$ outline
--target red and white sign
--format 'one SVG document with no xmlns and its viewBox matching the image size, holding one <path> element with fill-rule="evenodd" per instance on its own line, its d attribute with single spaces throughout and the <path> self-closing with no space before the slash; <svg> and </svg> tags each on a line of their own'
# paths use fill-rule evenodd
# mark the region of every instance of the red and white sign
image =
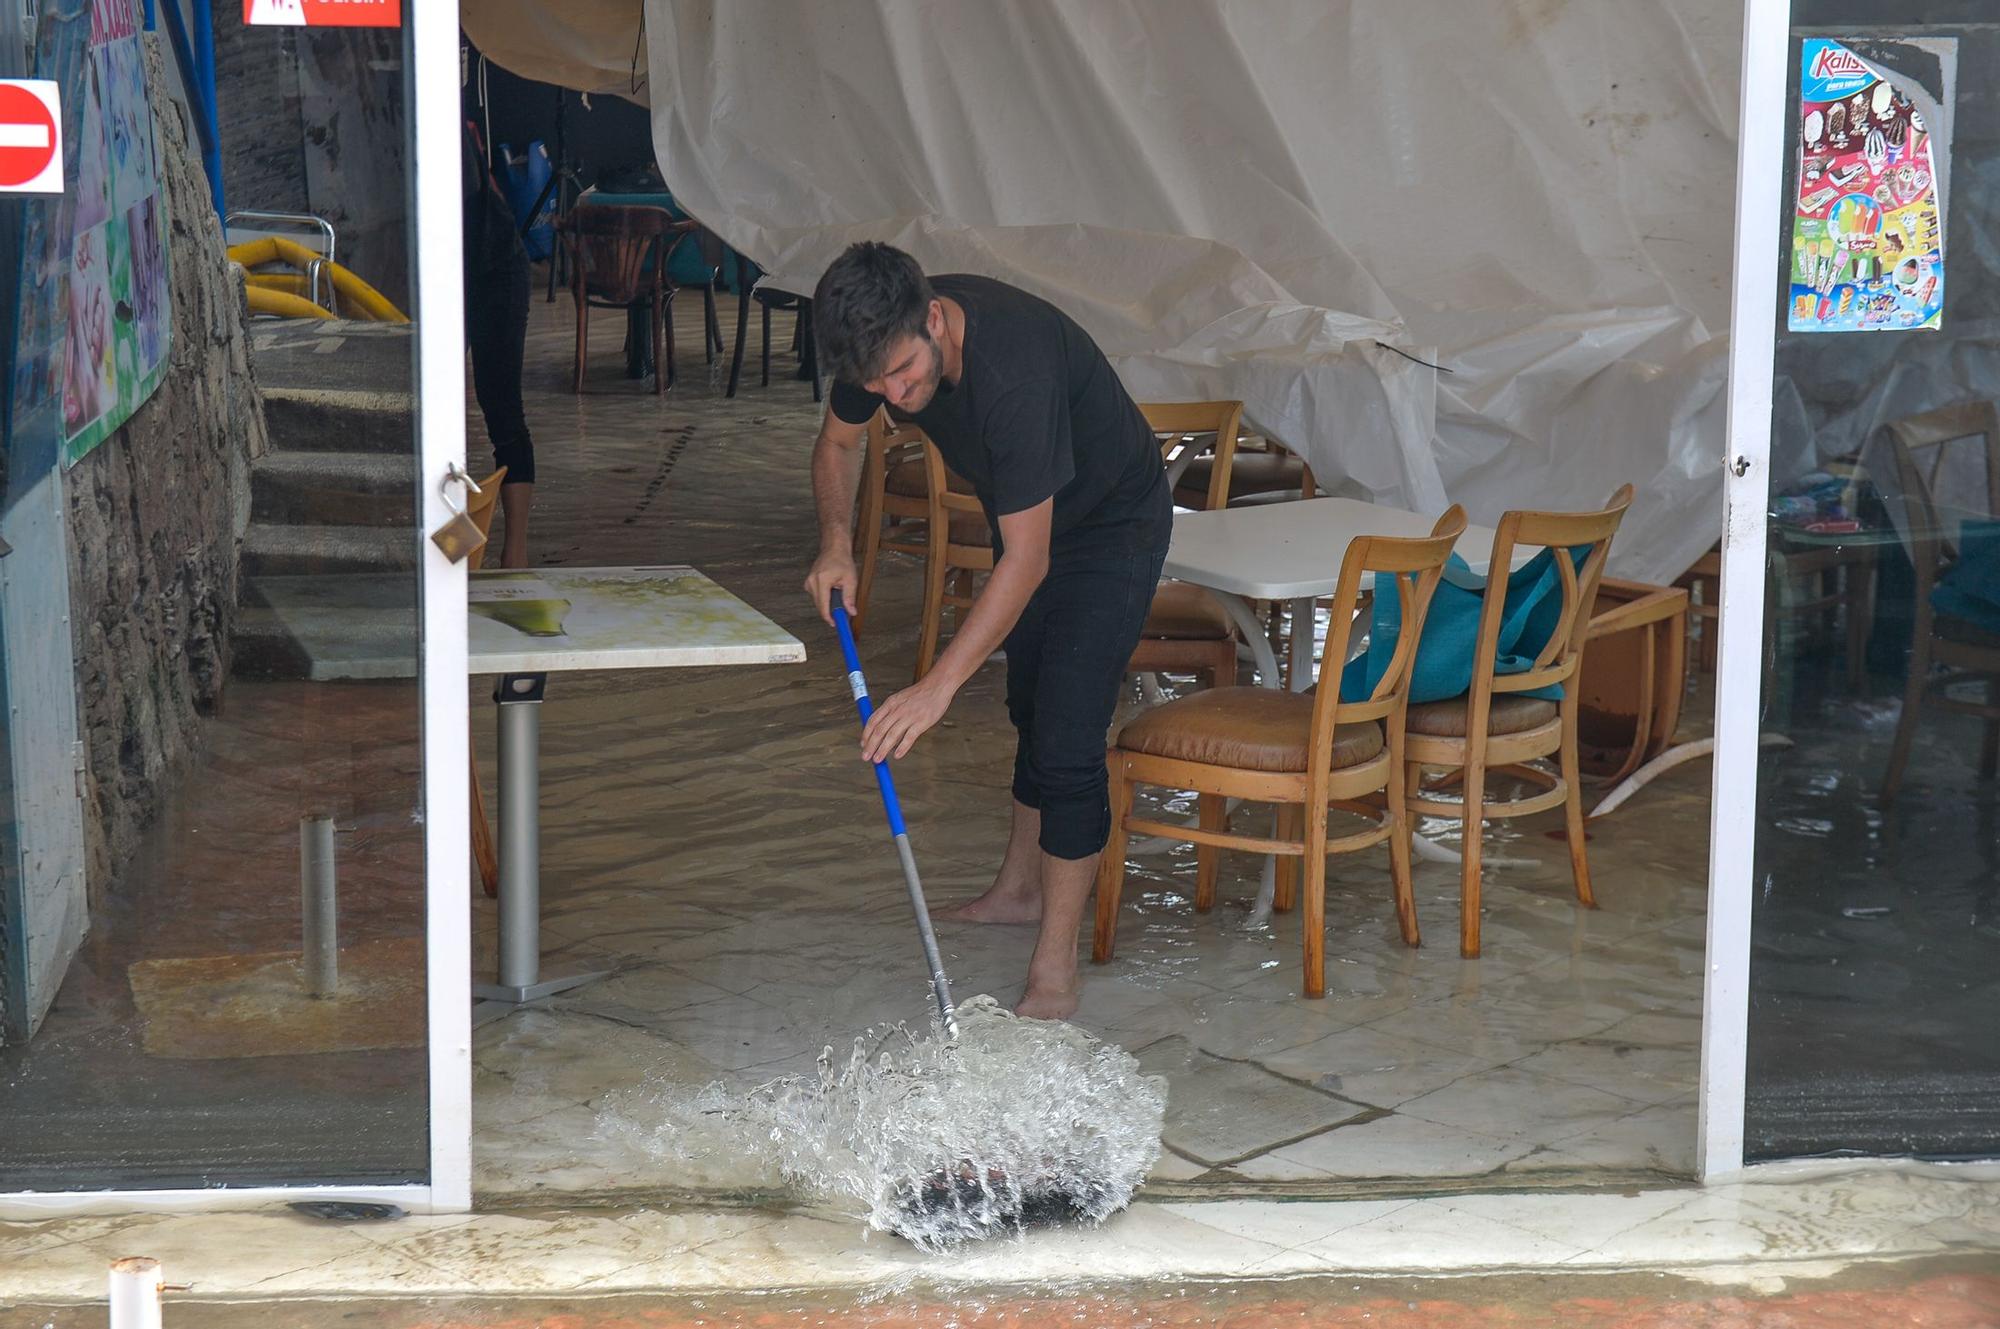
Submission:
<svg viewBox="0 0 2000 1329">
<path fill-rule="evenodd" d="M 244 0 L 244 23 L 251 25 L 326 27 L 400 27 L 402 20 L 402 0 Z"/>
<path fill-rule="evenodd" d="M 63 193 L 61 126 L 58 84 L 43 80 L 0 80 L 0 192 L 58 194 Z"/>
</svg>

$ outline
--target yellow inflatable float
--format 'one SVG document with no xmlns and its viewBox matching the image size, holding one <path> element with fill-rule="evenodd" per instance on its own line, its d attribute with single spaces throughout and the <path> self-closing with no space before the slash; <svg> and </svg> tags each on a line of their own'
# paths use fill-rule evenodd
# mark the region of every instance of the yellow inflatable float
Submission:
<svg viewBox="0 0 2000 1329">
<path fill-rule="evenodd" d="M 265 237 L 229 248 L 227 257 L 247 270 L 248 296 L 251 313 L 293 318 L 345 318 L 408 324 L 409 318 L 372 287 L 348 269 L 320 257 L 300 244 L 280 237 Z M 317 263 L 328 277 L 335 295 L 335 310 L 329 310 L 308 298 L 306 274 Z M 267 271 L 274 264 L 293 271 Z"/>
</svg>

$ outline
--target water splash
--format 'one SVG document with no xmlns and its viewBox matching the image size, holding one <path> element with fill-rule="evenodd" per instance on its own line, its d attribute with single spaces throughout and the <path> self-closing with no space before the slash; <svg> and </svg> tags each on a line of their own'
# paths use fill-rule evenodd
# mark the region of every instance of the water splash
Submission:
<svg viewBox="0 0 2000 1329">
<path fill-rule="evenodd" d="M 979 996 L 958 1007 L 959 1037 L 954 1040 L 935 1025 L 920 1036 L 899 1025 L 869 1031 L 841 1061 L 829 1046 L 811 1076 L 786 1077 L 736 1095 L 715 1084 L 693 1093 L 652 1087 L 638 1102 L 611 1108 L 613 1130 L 642 1131 L 649 1148 L 682 1152 L 694 1138 L 759 1157 L 795 1187 L 864 1209 L 868 1225 L 932 1250 L 1050 1222 L 1098 1223 L 1126 1206 L 1159 1157 L 1165 1082 L 1143 1074 L 1131 1055 L 1068 1024 L 1019 1019 L 988 996 Z"/>
</svg>

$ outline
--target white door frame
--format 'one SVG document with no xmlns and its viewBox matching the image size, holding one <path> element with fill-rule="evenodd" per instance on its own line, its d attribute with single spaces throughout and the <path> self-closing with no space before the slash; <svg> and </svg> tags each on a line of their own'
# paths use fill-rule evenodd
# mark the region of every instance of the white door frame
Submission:
<svg viewBox="0 0 2000 1329">
<path fill-rule="evenodd" d="M 457 6 L 426 3 L 406 6 L 413 69 L 408 83 L 414 139 L 411 198 L 415 218 L 420 518 L 420 632 L 428 1018 L 429 1178 L 427 1184 L 259 1186 L 184 1189 L 0 1193 L 0 1221 L 33 1220 L 80 1213 L 235 1209 L 309 1198 L 391 1202 L 416 1212 L 464 1211 L 471 1206 L 470 839 L 468 765 L 466 569 L 447 560 L 425 536 L 450 518 L 442 484 L 448 463 L 465 463 Z"/>
<path fill-rule="evenodd" d="M 1766 519 L 1781 226 L 1791 0 L 1746 0 L 1741 77 L 1724 481 L 1725 517 L 1722 551 L 1706 952 L 1698 1118 L 1697 1173 L 1705 1183 L 1729 1178 L 1744 1169 L 1744 1114 L 1765 591 Z"/>
</svg>

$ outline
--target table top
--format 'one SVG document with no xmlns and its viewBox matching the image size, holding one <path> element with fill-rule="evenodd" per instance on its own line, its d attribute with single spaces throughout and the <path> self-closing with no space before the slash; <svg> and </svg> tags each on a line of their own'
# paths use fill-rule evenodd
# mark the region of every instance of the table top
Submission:
<svg viewBox="0 0 2000 1329">
<path fill-rule="evenodd" d="M 1327 497 L 1177 514 L 1163 575 L 1252 599 L 1281 600 L 1330 594 L 1336 587 L 1348 544 L 1358 536 L 1420 537 L 1430 534 L 1436 518 L 1354 499 Z M 1455 548 L 1475 574 L 1484 575 L 1490 562 L 1494 530 L 1480 526 L 1468 526 Z M 1539 551 L 1522 549 L 1521 562 Z"/>
<path fill-rule="evenodd" d="M 468 673 L 487 674 L 790 663 L 805 660 L 805 649 L 797 639 L 691 566 L 482 570 L 469 575 Z"/>
</svg>

